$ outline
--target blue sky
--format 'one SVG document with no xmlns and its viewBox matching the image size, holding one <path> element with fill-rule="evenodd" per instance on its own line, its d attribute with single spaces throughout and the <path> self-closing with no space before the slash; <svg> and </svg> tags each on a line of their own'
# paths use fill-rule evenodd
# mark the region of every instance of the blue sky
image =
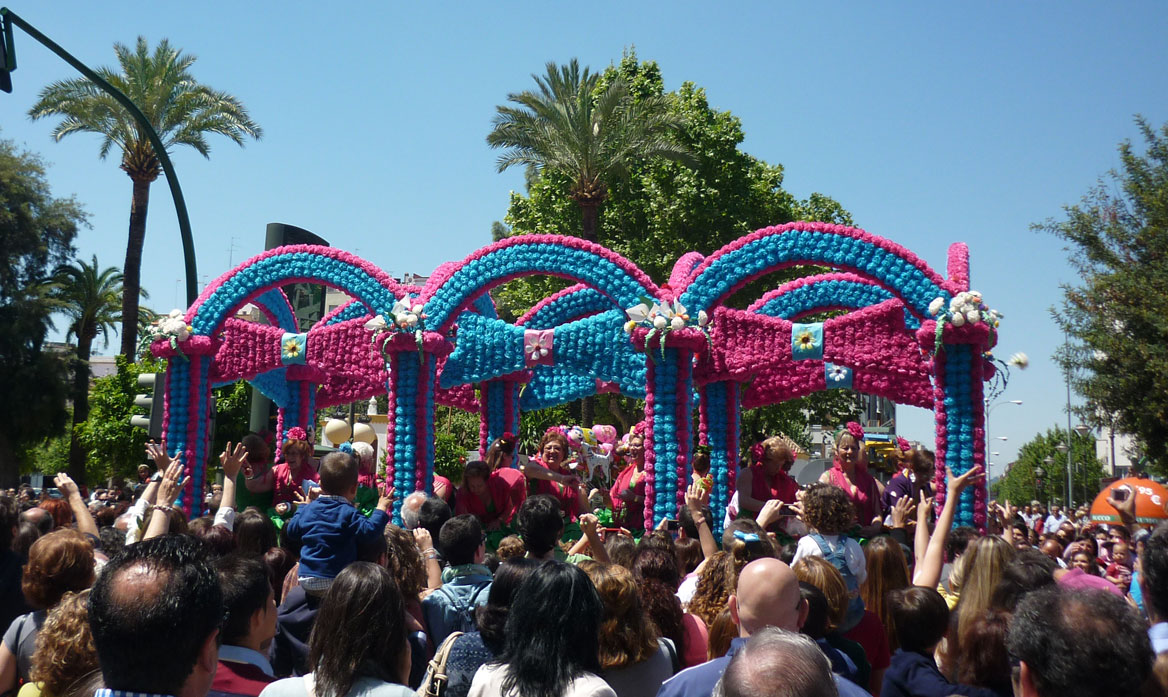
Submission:
<svg viewBox="0 0 1168 697">
<path fill-rule="evenodd" d="M 1033 434 L 1064 421 L 1065 383 L 1049 356 L 1063 340 L 1048 311 L 1060 301 L 1059 284 L 1075 281 L 1060 242 L 1028 226 L 1058 214 L 1118 163 L 1116 145 L 1137 136 L 1132 115 L 1143 114 L 1156 126 L 1168 120 L 1168 6 L 1156 2 L 910 3 L 595 3 L 584 13 L 560 3 L 300 3 L 14 2 L 9 7 L 91 66 L 113 63 L 112 43 L 165 37 L 200 58 L 192 70 L 199 80 L 242 98 L 266 135 L 243 149 L 215 139 L 210 161 L 187 149 L 173 155 L 191 215 L 202 283 L 262 248 L 265 223 L 279 221 L 307 228 L 395 273 L 427 272 L 488 242 L 490 223 L 504 215 L 510 189 L 522 189 L 522 172 L 495 173 L 495 154 L 484 143 L 494 109 L 510 92 L 526 89 L 545 63 L 573 58 L 600 70 L 629 47 L 660 65 L 669 90 L 689 80 L 706 89 L 711 105 L 738 115 L 746 132 L 745 151 L 786 168 L 785 187 L 800 197 L 819 191 L 840 200 L 861 227 L 906 245 L 943 274 L 948 244 L 964 240 L 971 247 L 973 286 L 1006 315 L 998 355 L 1028 352 L 1033 366 L 1015 377 L 1003 398 L 1025 402 L 995 409 L 990 426 L 1002 464 Z M 90 213 L 93 226 L 78 239 L 80 256 L 122 266 L 131 186 L 114 159 L 97 160 L 98 138 L 79 134 L 54 145 L 48 122 L 31 123 L 23 116 L 44 84 L 76 75 L 48 51 L 18 31 L 14 94 L 0 94 L 0 134 L 44 155 L 56 194 L 75 194 Z M 152 307 L 163 312 L 182 303 L 183 268 L 173 204 L 162 181 L 153 186 L 143 272 Z M 911 439 L 931 440 L 932 414 L 902 407 L 899 431 Z"/>
</svg>

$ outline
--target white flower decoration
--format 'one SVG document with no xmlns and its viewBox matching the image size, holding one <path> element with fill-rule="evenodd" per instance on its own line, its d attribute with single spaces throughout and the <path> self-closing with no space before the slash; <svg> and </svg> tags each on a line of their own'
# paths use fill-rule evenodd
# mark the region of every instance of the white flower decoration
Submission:
<svg viewBox="0 0 1168 697">
<path fill-rule="evenodd" d="M 945 305 L 945 301 L 943 297 L 938 297 L 933 300 L 928 307 L 928 311 L 931 316 L 936 316 Z"/>
<path fill-rule="evenodd" d="M 709 315 L 703 310 L 698 312 L 698 327 L 706 327 L 709 323 Z"/>
</svg>

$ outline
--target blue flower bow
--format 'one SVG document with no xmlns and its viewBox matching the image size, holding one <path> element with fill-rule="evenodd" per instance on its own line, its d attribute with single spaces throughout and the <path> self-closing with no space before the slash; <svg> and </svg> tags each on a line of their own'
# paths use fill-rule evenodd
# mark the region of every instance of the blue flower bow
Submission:
<svg viewBox="0 0 1168 697">
<path fill-rule="evenodd" d="M 754 533 L 746 533 L 741 530 L 735 530 L 733 533 L 733 537 L 746 543 L 756 543 L 760 542 L 760 538 L 758 534 Z"/>
</svg>

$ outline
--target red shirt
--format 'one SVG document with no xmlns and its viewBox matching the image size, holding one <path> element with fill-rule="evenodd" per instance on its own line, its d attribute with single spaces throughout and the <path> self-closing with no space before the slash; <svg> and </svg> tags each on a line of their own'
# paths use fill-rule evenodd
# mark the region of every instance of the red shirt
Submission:
<svg viewBox="0 0 1168 697">
<path fill-rule="evenodd" d="M 257 697 L 266 686 L 275 681 L 274 677 L 268 675 L 259 667 L 250 663 L 219 659 L 213 682 L 210 689 L 209 695 L 237 695 Z"/>
<path fill-rule="evenodd" d="M 579 513 L 578 488 L 545 480 L 534 480 L 534 493 L 550 495 L 559 502 L 562 512 L 567 518 L 570 523 L 577 520 Z M 537 466 L 541 466 L 552 471 L 557 471 L 547 467 L 539 458 L 533 458 L 532 463 Z"/>
<path fill-rule="evenodd" d="M 469 514 L 476 516 L 484 526 L 497 521 L 509 523 L 515 512 L 515 508 L 512 504 L 512 492 L 511 488 L 505 479 L 495 472 L 488 476 L 486 484 L 490 501 L 489 505 L 469 489 L 465 484 L 457 490 L 455 511 L 456 515 Z"/>
<path fill-rule="evenodd" d="M 319 473 L 307 462 L 302 465 L 295 481 L 293 481 L 290 466 L 287 462 L 276 465 L 273 471 L 274 475 L 273 504 L 294 501 L 294 493 L 307 499 L 307 492 L 302 489 L 302 482 L 308 480 L 319 483 Z"/>
<path fill-rule="evenodd" d="M 891 655 L 888 644 L 887 635 L 880 619 L 875 613 L 865 610 L 862 618 L 852 629 L 843 634 L 844 638 L 857 642 L 863 647 L 866 656 L 873 672 L 883 670 L 889 667 Z"/>
<path fill-rule="evenodd" d="M 799 484 L 786 472 L 781 470 L 772 477 L 767 477 L 764 467 L 761 463 L 751 466 L 751 497 L 757 500 L 762 501 L 777 499 L 786 503 L 796 503 Z M 761 511 L 751 511 L 756 515 Z"/>
</svg>

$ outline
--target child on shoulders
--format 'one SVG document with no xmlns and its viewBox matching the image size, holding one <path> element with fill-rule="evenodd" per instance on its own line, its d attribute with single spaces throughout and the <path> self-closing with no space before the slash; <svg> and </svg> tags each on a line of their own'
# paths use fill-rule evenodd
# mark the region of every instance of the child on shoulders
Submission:
<svg viewBox="0 0 1168 697">
<path fill-rule="evenodd" d="M 308 593 L 319 594 L 324 592 L 341 570 L 356 560 L 359 546 L 374 542 L 381 536 L 389 520 L 387 512 L 392 502 L 392 495 L 380 495 L 376 510 L 366 519 L 353 504 L 358 488 L 358 463 L 352 455 L 338 451 L 329 454 L 322 459 L 319 475 L 322 493 L 315 501 L 300 507 L 283 529 L 289 541 L 302 543 L 298 580 Z"/>
</svg>

